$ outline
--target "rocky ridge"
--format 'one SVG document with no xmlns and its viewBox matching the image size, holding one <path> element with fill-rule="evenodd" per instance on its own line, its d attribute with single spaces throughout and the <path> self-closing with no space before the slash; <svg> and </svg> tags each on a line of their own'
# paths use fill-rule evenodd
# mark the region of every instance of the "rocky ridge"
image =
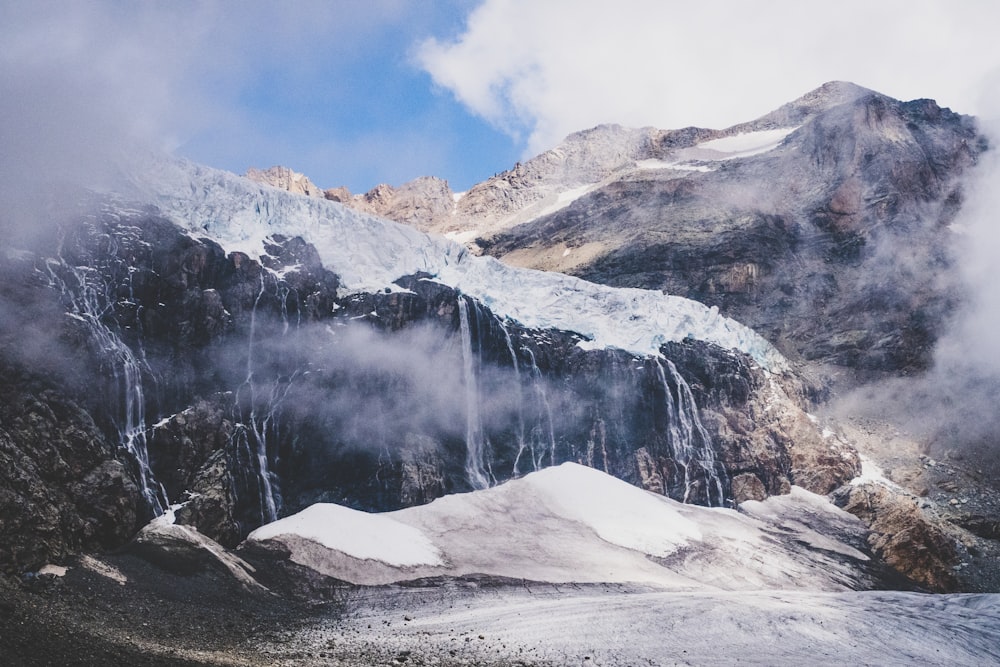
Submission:
<svg viewBox="0 0 1000 667">
<path fill-rule="evenodd" d="M 563 272 L 603 284 L 660 290 L 704 302 L 759 331 L 790 358 L 838 366 L 864 377 L 883 372 L 916 372 L 926 369 L 941 326 L 960 298 L 950 251 L 955 237 L 950 225 L 963 202 L 962 179 L 988 145 L 973 120 L 923 99 L 904 103 L 849 83 L 831 82 L 756 120 L 721 130 L 695 128 L 664 130 L 603 126 L 571 135 L 561 145 L 471 188 L 449 206 L 447 188 L 439 187 L 419 205 L 413 199 L 423 189 L 415 183 L 400 187 L 399 207 L 392 203 L 396 190 L 382 185 L 372 197 L 385 204 L 367 210 L 447 235 L 514 265 Z M 359 207 L 357 197 L 342 202 Z"/>
</svg>

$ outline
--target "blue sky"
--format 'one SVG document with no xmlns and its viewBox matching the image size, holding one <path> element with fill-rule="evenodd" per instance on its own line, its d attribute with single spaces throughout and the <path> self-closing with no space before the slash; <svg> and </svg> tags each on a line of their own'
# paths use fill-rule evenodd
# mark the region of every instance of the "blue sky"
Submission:
<svg viewBox="0 0 1000 667">
<path fill-rule="evenodd" d="M 382 182 L 397 185 L 422 174 L 444 177 L 459 191 L 556 144 L 568 133 L 608 122 L 673 128 L 691 125 L 723 127 L 756 117 L 832 79 L 850 80 L 901 99 L 930 97 L 960 112 L 992 116 L 1000 107 L 1000 54 L 992 34 L 1000 21 L 1000 4 L 992 0 L 845 0 L 829 5 L 787 0 L 617 0 L 290 0 L 283 2 L 216 0 L 130 1 L 0 0 L 0 182 L 22 172 L 66 178 L 99 174 L 109 151 L 140 140 L 209 165 L 240 173 L 281 163 L 306 174 L 321 187 L 344 186 L 361 193 Z"/>
<path fill-rule="evenodd" d="M 332 39 L 324 39 L 325 33 L 314 35 L 297 49 L 278 49 L 275 61 L 267 59 L 237 86 L 230 101 L 237 117 L 232 123 L 213 124 L 191 135 L 176 147 L 177 152 L 193 159 L 242 173 L 249 166 L 287 165 L 305 173 L 322 186 L 346 185 L 354 192 L 362 192 L 383 181 L 396 185 L 421 175 L 432 174 L 445 178 L 460 190 L 514 164 L 522 151 L 513 138 L 459 103 L 451 93 L 435 85 L 416 60 L 415 50 L 424 39 L 460 33 L 471 2 L 394 3 L 383 13 L 372 6 L 373 20 L 352 19 L 356 22 L 345 31 L 331 26 Z M 247 59 L 260 60 L 260 54 L 248 54 Z"/>
</svg>

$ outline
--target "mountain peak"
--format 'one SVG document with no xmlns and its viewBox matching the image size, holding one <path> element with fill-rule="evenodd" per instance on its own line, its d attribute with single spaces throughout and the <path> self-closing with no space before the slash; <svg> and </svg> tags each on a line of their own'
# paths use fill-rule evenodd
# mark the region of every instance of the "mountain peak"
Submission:
<svg viewBox="0 0 1000 667">
<path fill-rule="evenodd" d="M 840 81 L 830 81 L 816 88 L 749 123 L 739 124 L 737 128 L 752 126 L 756 129 L 762 129 L 766 127 L 792 127 L 800 125 L 809 118 L 838 106 L 852 102 L 868 95 L 879 94 L 874 91 L 850 82 Z"/>
<path fill-rule="evenodd" d="M 252 167 L 247 170 L 245 177 L 255 182 L 271 186 L 297 194 L 301 194 L 312 197 L 324 198 L 324 192 L 305 175 L 283 166 L 273 166 L 265 170 L 262 170 Z"/>
<path fill-rule="evenodd" d="M 876 92 L 848 81 L 829 81 L 803 95 L 789 104 L 803 106 L 810 105 L 817 109 L 829 107 L 852 101 L 862 96 Z"/>
</svg>

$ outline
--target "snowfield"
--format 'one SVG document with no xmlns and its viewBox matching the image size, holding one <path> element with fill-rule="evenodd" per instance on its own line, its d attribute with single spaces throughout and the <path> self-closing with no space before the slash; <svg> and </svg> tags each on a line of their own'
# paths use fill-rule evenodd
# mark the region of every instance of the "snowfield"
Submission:
<svg viewBox="0 0 1000 667">
<path fill-rule="evenodd" d="M 668 593 L 609 587 L 554 588 L 541 586 L 500 589 L 472 586 L 454 589 L 446 599 L 430 588 L 358 593 L 349 602 L 347 619 L 308 628 L 292 637 L 292 652 L 324 651 L 328 657 L 294 664 L 329 664 L 331 656 L 348 665 L 373 664 L 408 664 L 555 665 L 619 667 L 642 665 L 785 665 L 836 666 L 847 665 L 980 667 L 1000 663 L 1000 595 L 933 595 L 897 592 L 818 593 L 814 592 Z M 264 646 L 265 654 L 278 660 L 284 654 Z"/>
<path fill-rule="evenodd" d="M 805 490 L 749 505 L 746 512 L 688 505 L 643 490 L 597 470 L 567 462 L 485 490 L 442 497 L 426 505 L 380 514 L 368 514 L 321 504 L 255 530 L 247 542 L 288 552 L 292 561 L 331 577 L 358 584 L 376 585 L 441 576 L 483 575 L 548 583 L 631 583 L 671 590 L 752 590 L 786 588 L 834 591 L 869 587 L 868 557 L 853 546 L 865 531 L 860 521 Z"/>
<path fill-rule="evenodd" d="M 725 159 L 750 156 L 773 150 L 798 127 L 775 129 L 744 133 L 698 143 L 696 147 L 700 149 L 714 151 L 725 155 Z"/>
<path fill-rule="evenodd" d="M 271 235 L 299 236 L 316 246 L 325 267 L 338 274 L 345 289 L 359 293 L 399 288 L 392 283 L 400 277 L 423 272 L 487 304 L 499 317 L 508 317 L 530 328 L 555 328 L 579 333 L 585 340 L 582 344 L 594 348 L 616 347 L 642 356 L 657 355 L 661 344 L 690 337 L 745 352 L 764 368 L 778 373 L 788 368 L 786 360 L 762 336 L 699 302 L 651 291 L 605 287 L 561 274 L 509 267 L 491 258 L 477 258 L 452 241 L 349 209 L 335 202 L 292 194 L 222 171 L 179 160 L 159 158 L 151 169 L 133 177 L 131 196 L 158 207 L 163 214 L 196 236 L 209 236 L 229 251 L 239 250 L 255 258 L 264 254 L 264 240 Z"/>
<path fill-rule="evenodd" d="M 790 495 L 742 504 L 741 512 L 682 505 L 576 464 L 563 464 L 487 490 L 444 497 L 425 506 L 365 518 L 306 512 L 259 529 L 248 538 L 263 546 L 273 539 L 299 564 L 355 583 L 404 585 L 363 586 L 344 590 L 339 617 L 317 621 L 287 635 L 280 644 L 262 642 L 258 652 L 277 664 L 325 665 L 422 664 L 635 666 L 640 665 L 909 665 L 976 666 L 1000 663 L 1000 594 L 934 595 L 910 592 L 850 590 L 870 584 L 862 571 L 867 558 L 850 544 L 864 533 L 858 521 L 821 497 L 795 487 Z M 438 567 L 387 567 L 386 562 L 401 561 L 411 546 L 396 542 L 371 561 L 348 557 L 366 537 L 379 520 L 411 527 L 438 549 L 445 564 Z M 335 534 L 339 548 L 316 547 Z"/>
<path fill-rule="evenodd" d="M 769 152 L 777 148 L 798 127 L 792 127 L 743 133 L 701 142 L 690 147 L 677 150 L 671 156 L 671 162 L 658 165 L 652 161 L 638 166 L 642 168 L 686 168 L 682 166 L 687 163 L 706 163 L 719 162 L 754 156 Z M 700 171 L 712 171 L 713 167 L 702 164 L 686 167 Z"/>
</svg>

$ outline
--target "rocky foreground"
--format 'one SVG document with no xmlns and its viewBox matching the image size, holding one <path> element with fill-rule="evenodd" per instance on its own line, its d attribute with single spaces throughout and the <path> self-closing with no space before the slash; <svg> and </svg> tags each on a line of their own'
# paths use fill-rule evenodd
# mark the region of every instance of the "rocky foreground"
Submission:
<svg viewBox="0 0 1000 667">
<path fill-rule="evenodd" d="M 880 584 L 910 590 L 741 590 L 666 591 L 656 586 L 624 583 L 558 584 L 476 575 L 422 579 L 400 584 L 360 587 L 325 577 L 293 562 L 241 548 L 237 553 L 251 561 L 258 586 L 237 579 L 215 559 L 184 557 L 184 550 L 144 549 L 140 541 L 100 558 L 84 556 L 19 577 L 0 579 L 0 663 L 14 665 L 548 665 L 718 664 L 720 660 L 745 664 L 881 664 L 982 665 L 1000 661 L 1000 596 L 995 593 L 929 594 L 899 579 Z M 985 528 L 973 533 L 970 516 L 992 516 L 1000 494 L 975 480 L 975 461 L 933 460 L 906 434 L 875 419 L 856 419 L 844 428 L 884 474 L 861 479 L 840 494 L 885 514 L 867 536 L 873 552 L 904 553 L 905 537 L 890 524 L 894 516 L 906 521 L 912 533 L 914 511 L 924 518 L 924 525 L 945 535 L 958 557 L 952 585 L 963 591 L 997 591 L 1000 544 Z"/>
</svg>

